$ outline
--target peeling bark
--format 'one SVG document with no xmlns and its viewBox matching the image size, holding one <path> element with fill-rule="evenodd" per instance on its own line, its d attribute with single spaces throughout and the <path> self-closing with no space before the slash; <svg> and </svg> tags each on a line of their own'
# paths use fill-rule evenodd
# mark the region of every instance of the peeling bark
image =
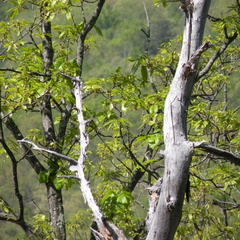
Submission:
<svg viewBox="0 0 240 240">
<path fill-rule="evenodd" d="M 75 83 L 74 89 L 74 93 L 76 100 L 76 106 L 78 113 L 77 115 L 79 124 L 80 144 L 81 148 L 77 166 L 75 168 L 77 177 L 80 179 L 80 187 L 85 201 L 88 205 L 92 212 L 94 217 L 94 219 L 97 225 L 97 231 L 92 229 L 93 234 L 96 239 L 103 239 L 122 240 L 126 240 L 126 238 L 122 232 L 113 224 L 108 222 L 105 218 L 95 200 L 88 182 L 85 177 L 84 170 L 84 164 L 86 157 L 87 148 L 89 141 L 88 135 L 86 131 L 86 122 L 87 122 L 84 118 L 83 113 L 82 98 L 83 100 L 82 87 L 82 83 L 79 77 L 77 77 Z"/>
</svg>

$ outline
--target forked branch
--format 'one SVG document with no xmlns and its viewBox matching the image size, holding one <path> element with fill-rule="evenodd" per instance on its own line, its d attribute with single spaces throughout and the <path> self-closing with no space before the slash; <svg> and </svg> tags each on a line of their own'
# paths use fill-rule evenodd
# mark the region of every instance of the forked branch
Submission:
<svg viewBox="0 0 240 240">
<path fill-rule="evenodd" d="M 220 49 L 211 57 L 206 65 L 199 73 L 196 79 L 196 81 L 197 81 L 209 72 L 212 66 L 219 57 L 223 54 L 230 44 L 232 42 L 237 38 L 238 34 L 235 32 L 231 37 L 227 37 L 225 41 L 222 45 Z"/>
</svg>

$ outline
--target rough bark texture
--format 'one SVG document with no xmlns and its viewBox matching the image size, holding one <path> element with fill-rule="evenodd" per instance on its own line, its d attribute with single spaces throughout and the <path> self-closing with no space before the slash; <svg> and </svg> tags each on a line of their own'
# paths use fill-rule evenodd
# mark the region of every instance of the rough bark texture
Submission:
<svg viewBox="0 0 240 240">
<path fill-rule="evenodd" d="M 55 189 L 52 183 L 48 183 L 47 185 L 46 183 L 47 188 L 48 200 L 50 217 L 51 217 L 50 221 L 51 225 L 53 228 L 53 238 L 59 240 L 66 239 L 65 226 L 64 213 L 63 204 L 62 195 L 61 191 Z"/>
<path fill-rule="evenodd" d="M 210 2 L 210 0 L 199 0 L 187 1 L 181 1 L 183 5 L 180 7 L 185 15 L 185 24 L 182 48 L 178 66 L 175 76 L 172 82 L 170 90 L 165 102 L 164 115 L 165 168 L 162 186 L 158 204 L 154 218 L 151 225 L 147 240 L 168 240 L 173 239 L 181 218 L 183 201 L 187 183 L 190 162 L 194 145 L 187 140 L 186 129 L 186 125 L 187 113 L 190 95 L 193 87 L 196 74 L 198 59 L 201 53 L 207 49 L 207 44 L 198 49 L 201 45 L 204 28 Z"/>
<path fill-rule="evenodd" d="M 65 240 L 66 238 L 65 224 L 63 203 L 61 191 L 57 190 L 54 186 L 52 182 L 48 182 L 50 183 L 46 183 L 48 197 L 48 201 L 50 217 L 50 223 L 53 229 L 52 237 L 57 240 Z M 45 12 L 45 5 L 41 6 L 41 11 L 42 23 L 41 21 L 43 37 L 42 42 L 42 52 L 44 72 L 48 77 L 41 79 L 45 82 L 50 80 L 51 76 L 51 68 L 53 64 L 54 51 L 52 45 L 51 24 L 48 20 L 48 13 Z M 47 146 L 48 145 L 57 142 L 54 126 L 52 114 L 51 101 L 51 94 L 49 90 L 42 96 L 41 110 L 43 129 L 45 136 Z M 57 151 L 59 149 L 53 149 Z"/>
</svg>

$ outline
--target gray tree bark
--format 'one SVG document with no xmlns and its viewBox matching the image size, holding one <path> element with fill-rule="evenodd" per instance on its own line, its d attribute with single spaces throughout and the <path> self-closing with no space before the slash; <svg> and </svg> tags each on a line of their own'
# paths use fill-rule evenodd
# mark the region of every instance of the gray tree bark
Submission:
<svg viewBox="0 0 240 240">
<path fill-rule="evenodd" d="M 165 167 L 162 185 L 158 205 L 146 240 L 169 240 L 174 238 L 174 235 L 181 219 L 184 196 L 188 179 L 189 167 L 194 146 L 194 143 L 188 141 L 186 132 L 187 128 L 187 113 L 190 95 L 195 81 L 198 59 L 203 51 L 204 51 L 210 46 L 207 43 L 201 46 L 206 19 L 211 0 L 181 0 L 182 6 L 180 7 L 185 15 L 185 23 L 181 53 L 177 69 L 165 102 L 164 113 L 164 133 L 165 149 L 164 153 L 165 157 Z"/>
</svg>

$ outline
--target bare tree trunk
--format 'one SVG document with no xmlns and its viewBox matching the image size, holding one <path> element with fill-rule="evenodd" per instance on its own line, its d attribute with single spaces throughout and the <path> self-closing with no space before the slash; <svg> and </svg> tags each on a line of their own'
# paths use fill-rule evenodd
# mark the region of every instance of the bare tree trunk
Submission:
<svg viewBox="0 0 240 240">
<path fill-rule="evenodd" d="M 174 235 L 181 219 L 184 196 L 188 179 L 188 175 L 194 144 L 188 141 L 186 132 L 187 128 L 187 113 L 190 95 L 195 81 L 198 59 L 202 52 L 208 48 L 210 44 L 205 44 L 200 47 L 202 40 L 206 18 L 211 0 L 183 0 L 181 8 L 185 15 L 185 24 L 182 48 L 177 70 L 168 95 L 165 102 L 164 115 L 164 133 L 165 149 L 164 153 L 165 157 L 165 168 L 162 186 L 158 204 L 155 215 L 146 240 L 169 240 L 174 238 Z"/>
</svg>

